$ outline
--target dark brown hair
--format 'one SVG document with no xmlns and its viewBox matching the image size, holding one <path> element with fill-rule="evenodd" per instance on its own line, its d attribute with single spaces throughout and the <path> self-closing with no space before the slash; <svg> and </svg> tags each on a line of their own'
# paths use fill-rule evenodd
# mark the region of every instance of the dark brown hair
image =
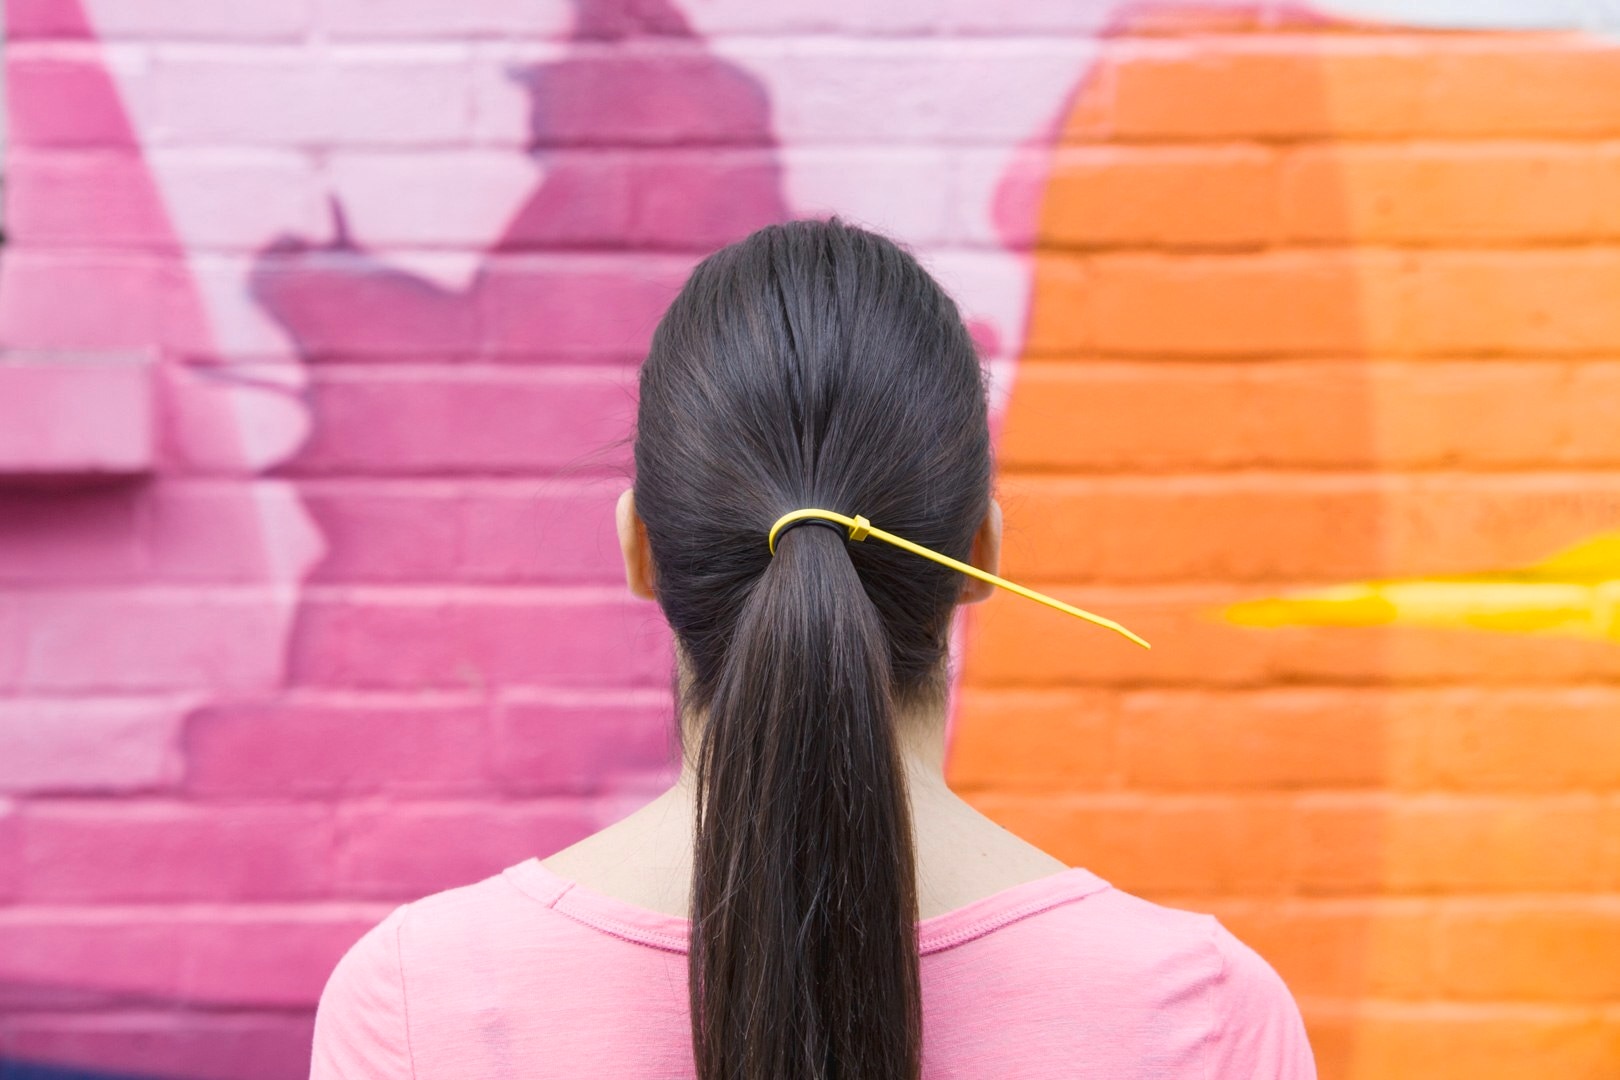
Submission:
<svg viewBox="0 0 1620 1080">
<path fill-rule="evenodd" d="M 699 1080 L 912 1080 L 920 1074 L 921 1020 L 914 844 L 895 718 L 910 705 L 945 700 L 949 624 L 964 579 L 947 568 L 877 541 L 855 542 L 824 526 L 782 532 L 773 559 L 766 533 L 779 515 L 806 506 L 864 515 L 883 528 L 963 560 L 989 507 L 992 467 L 984 370 L 955 304 L 911 254 L 892 240 L 834 218 L 771 224 L 700 262 L 656 328 L 641 376 L 635 444 L 636 504 L 648 532 L 659 603 L 676 636 L 685 669 L 677 689 L 683 754 L 691 750 L 687 722 L 704 717 L 694 757 L 697 809 L 689 980 L 694 1059 Z"/>
</svg>

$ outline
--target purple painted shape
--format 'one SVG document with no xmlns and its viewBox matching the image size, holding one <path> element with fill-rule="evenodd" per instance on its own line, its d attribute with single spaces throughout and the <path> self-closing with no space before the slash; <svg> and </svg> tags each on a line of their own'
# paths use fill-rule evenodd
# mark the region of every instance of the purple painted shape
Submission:
<svg viewBox="0 0 1620 1080">
<path fill-rule="evenodd" d="M 636 6 L 636 19 L 661 32 L 656 55 L 602 48 L 636 31 L 620 3 L 580 0 L 573 46 L 559 59 L 516 74 L 531 97 L 530 150 L 545 177 L 510 220 L 464 288 L 447 288 L 355 245 L 335 205 L 333 239 L 319 243 L 285 236 L 262 250 L 251 277 L 251 292 L 314 367 L 314 437 L 277 471 L 288 476 L 547 476 L 563 471 L 586 478 L 622 473 L 633 399 L 633 362 L 698 256 L 787 216 L 765 89 L 744 71 L 710 54 L 675 8 L 658 0 Z M 570 491 L 568 512 L 543 515 L 528 536 L 491 535 L 490 503 L 455 487 L 394 497 L 324 488 L 314 495 L 320 520 L 333 531 L 333 563 L 316 571 L 322 581 L 394 580 L 419 584 L 408 593 L 306 598 L 292 652 L 291 679 L 306 686 L 491 691 L 501 687 L 664 687 L 670 673 L 668 632 L 654 607 L 624 597 L 616 545 L 592 524 L 590 545 L 578 544 L 579 522 L 609 522 L 617 485 L 593 483 Z M 668 711 L 594 706 L 595 724 L 557 725 L 551 752 L 529 727 L 521 749 L 506 743 L 516 732 L 503 725 L 500 782 L 529 790 L 518 769 L 536 769 L 532 785 L 609 789 L 626 769 L 644 784 L 667 737 Z M 469 563 L 489 557 L 516 568 L 525 580 L 607 582 L 598 591 L 486 594 L 450 584 L 490 576 Z M 348 361 L 415 358 L 438 365 L 424 375 L 356 368 Z M 723 164 L 690 148 L 694 142 L 754 148 L 745 164 Z M 561 571 L 546 572 L 551 546 L 560 549 Z M 400 537 L 418 528 L 422 542 L 405 550 Z M 502 360 L 502 368 L 464 364 L 468 360 Z M 619 153 L 581 154 L 584 145 Z"/>
</svg>

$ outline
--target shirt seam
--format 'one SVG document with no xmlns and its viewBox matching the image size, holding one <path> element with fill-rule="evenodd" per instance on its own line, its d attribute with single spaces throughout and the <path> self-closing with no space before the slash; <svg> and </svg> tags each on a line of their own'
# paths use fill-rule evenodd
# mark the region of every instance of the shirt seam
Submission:
<svg viewBox="0 0 1620 1080">
<path fill-rule="evenodd" d="M 411 1038 L 409 1009 L 403 958 L 403 949 L 402 938 L 404 925 L 409 915 L 410 904 L 405 904 L 400 907 L 401 914 L 395 928 L 394 938 L 397 968 L 399 972 L 401 1009 L 407 1059 L 410 1070 L 411 1080 L 416 1080 L 416 1072 Z"/>
<path fill-rule="evenodd" d="M 1072 895 L 1051 896 L 1036 898 L 1010 909 L 987 916 L 969 925 L 934 937 L 920 944 L 919 951 L 921 955 L 930 955 L 959 946 L 1011 923 L 1055 907 L 1085 899 L 1112 887 L 1106 884 L 1099 884 L 1084 892 Z"/>
<path fill-rule="evenodd" d="M 919 956 L 931 955 L 959 946 L 1014 922 L 1055 907 L 1085 899 L 1113 887 L 1110 883 L 1097 879 L 1084 891 L 1072 894 L 1036 897 L 1012 908 L 987 915 L 968 925 L 935 935 L 919 943 Z M 683 938 L 679 939 L 642 927 L 625 924 L 615 919 L 567 903 L 566 899 L 576 883 L 570 882 L 549 899 L 540 902 L 560 915 L 627 942 L 670 952 L 690 952 L 690 942 Z M 538 900 L 513 880 L 507 884 Z"/>
</svg>

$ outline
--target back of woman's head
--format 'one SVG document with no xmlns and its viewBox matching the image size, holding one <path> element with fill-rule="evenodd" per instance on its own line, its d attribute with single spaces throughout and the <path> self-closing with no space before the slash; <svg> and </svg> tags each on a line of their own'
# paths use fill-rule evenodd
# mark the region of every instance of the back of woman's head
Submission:
<svg viewBox="0 0 1620 1080">
<path fill-rule="evenodd" d="M 914 851 L 904 773 L 894 728 L 902 710 L 944 702 L 949 625 L 964 580 L 954 571 L 885 543 L 851 541 L 842 529 L 802 526 L 779 532 L 773 558 L 766 534 L 779 516 L 807 506 L 867 517 L 875 525 L 964 561 L 990 505 L 991 466 L 984 373 L 956 306 L 910 254 L 892 241 L 833 218 L 770 225 L 702 260 L 657 327 L 641 377 L 635 449 L 635 504 L 646 527 L 658 600 L 674 632 L 683 663 L 678 702 L 684 746 L 697 776 L 690 983 L 694 1053 L 701 1080 L 891 1080 L 918 1076 L 922 1044 Z"/>
</svg>

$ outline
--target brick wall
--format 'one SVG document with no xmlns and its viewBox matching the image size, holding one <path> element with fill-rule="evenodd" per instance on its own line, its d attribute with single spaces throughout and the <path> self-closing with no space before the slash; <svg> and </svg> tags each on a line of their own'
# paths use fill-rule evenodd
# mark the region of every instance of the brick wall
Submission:
<svg viewBox="0 0 1620 1080">
<path fill-rule="evenodd" d="M 770 221 L 834 210 L 908 241 L 959 298 L 996 372 L 1009 575 L 1120 619 L 1155 643 L 1150 654 L 1006 596 L 971 612 L 949 770 L 958 790 L 1011 829 L 1138 894 L 1218 914 L 1280 969 L 1304 1005 L 1324 1077 L 1612 1075 L 1620 1064 L 1620 657 L 1614 610 L 1620 501 L 1620 54 L 1596 34 L 1421 30 L 1278 7 L 928 2 L 889 4 L 293 0 L 275 4 L 10 0 L 6 65 L 11 134 L 0 296 L 0 1059 L 182 1078 L 303 1076 L 314 1000 L 339 953 L 394 905 L 556 849 L 620 817 L 668 782 L 668 642 L 654 610 L 623 593 L 609 508 L 625 478 L 634 368 L 653 323 L 697 257 Z M 1458 18 L 1412 2 L 1414 25 Z"/>
<path fill-rule="evenodd" d="M 1109 38 L 1068 111 L 1042 202 L 1030 327 L 1001 442 L 1010 520 L 1009 570 L 1115 615 L 1154 642 L 1153 654 L 1068 639 L 1032 608 L 1003 602 L 976 625 L 954 778 L 986 812 L 1070 860 L 1161 901 L 1215 912 L 1277 965 L 1302 1002 L 1324 1076 L 1602 1076 L 1620 1069 L 1620 816 L 1620 638 L 1613 599 L 1620 572 L 1620 433 L 1616 135 L 1620 127 L 1620 51 L 1579 35 L 1432 32 L 1235 19 L 1219 32 L 1186 37 L 1161 23 Z"/>
</svg>

